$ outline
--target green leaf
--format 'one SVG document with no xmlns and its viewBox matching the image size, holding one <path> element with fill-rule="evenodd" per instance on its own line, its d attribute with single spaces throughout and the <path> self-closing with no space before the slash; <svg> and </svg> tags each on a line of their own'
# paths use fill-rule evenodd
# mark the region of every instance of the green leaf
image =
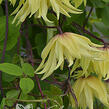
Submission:
<svg viewBox="0 0 109 109">
<path fill-rule="evenodd" d="M 9 63 L 12 61 L 12 57 L 6 52 L 4 62 Z M 2 57 L 2 53 L 0 53 L 0 60 Z"/>
<path fill-rule="evenodd" d="M 68 96 L 64 96 L 63 99 L 64 108 L 67 109 L 68 109 L 69 104 L 69 100 Z"/>
<path fill-rule="evenodd" d="M 20 25 L 18 26 L 15 25 L 17 24 L 12 24 L 13 18 L 12 16 L 9 16 L 9 18 L 8 22 L 9 26 L 8 37 L 6 50 L 10 50 L 11 49 L 16 45 L 18 38 L 20 34 L 19 29 L 20 29 Z M 0 19 L 0 48 L 3 49 L 5 36 L 6 24 L 6 17 L 5 16 L 1 16 Z"/>
<path fill-rule="evenodd" d="M 1 40 L 2 42 L 5 37 L 5 33 L 6 21 L 6 17 L 2 16 L 4 17 L 0 17 L 0 42 Z"/>
<path fill-rule="evenodd" d="M 101 0 L 107 3 L 109 3 L 109 0 Z"/>
<path fill-rule="evenodd" d="M 19 90 L 11 90 L 7 92 L 6 95 L 6 100 L 7 98 L 6 103 L 6 105 L 11 106 L 16 102 L 15 99 L 17 99 L 20 92 Z M 11 99 L 11 100 L 10 101 L 10 99 Z M 13 99 L 15 100 L 12 100 Z"/>
<path fill-rule="evenodd" d="M 106 6 L 105 2 L 104 2 L 101 0 L 90 0 L 90 1 L 93 5 L 93 7 L 98 8 L 102 8 Z"/>
<path fill-rule="evenodd" d="M 16 79 L 16 76 L 10 75 L 6 73 L 5 74 L 3 71 L 2 76 L 3 81 L 8 82 L 10 82 Z"/>
<path fill-rule="evenodd" d="M 3 109 L 6 104 L 6 100 L 7 99 L 3 98 L 0 105 L 0 109 Z"/>
<path fill-rule="evenodd" d="M 105 25 L 109 25 L 109 6 L 104 6 L 106 7 L 102 9 L 101 12 L 101 16 L 102 20 Z"/>
<path fill-rule="evenodd" d="M 30 92 L 34 87 L 34 83 L 32 79 L 28 78 L 22 78 L 20 81 L 20 87 L 23 93 L 26 94 Z"/>
<path fill-rule="evenodd" d="M 70 19 L 68 16 L 66 19 L 68 21 L 64 22 L 64 25 L 66 28 L 70 26 L 72 22 L 73 21 L 81 25 L 83 25 L 83 23 L 85 20 L 85 12 L 81 14 L 75 14 L 77 15 L 72 14 Z M 80 18 L 81 18 L 81 19 L 80 20 Z M 66 26 L 67 25 L 69 26 Z"/>
<path fill-rule="evenodd" d="M 0 4 L 0 16 L 4 16 L 2 15 L 4 14 L 2 6 Z"/>
<path fill-rule="evenodd" d="M 95 26 L 103 35 L 108 36 L 109 34 L 109 26 L 104 25 L 102 22 L 95 22 L 94 24 Z"/>
<path fill-rule="evenodd" d="M 96 16 L 99 18 L 103 17 L 102 16 L 101 12 L 103 8 L 96 8 Z"/>
<path fill-rule="evenodd" d="M 45 95 L 47 95 L 47 97 L 51 99 L 49 105 L 51 106 L 49 107 L 55 106 L 54 109 L 61 109 L 63 106 L 63 101 L 61 96 L 59 95 L 62 95 L 62 91 L 57 87 L 52 85 L 49 87 L 51 88 L 45 91 L 44 92 Z"/>
<path fill-rule="evenodd" d="M 109 11 L 108 10 L 109 10 L 109 7 L 108 6 L 105 6 L 104 8 L 98 8 L 96 9 L 96 14 L 98 18 L 100 18 L 99 21 L 101 21 L 101 23 L 104 23 L 105 24 L 105 27 L 107 26 L 108 28 L 109 22 L 108 22 L 108 19 L 109 19 Z M 101 31 L 105 31 L 105 29 Z M 101 25 L 101 28 L 103 29 Z M 103 24 L 102 25 L 103 25 Z M 104 27 L 104 26 L 103 26 Z"/>
<path fill-rule="evenodd" d="M 31 77 L 35 76 L 34 75 L 34 71 L 35 71 L 31 64 L 27 63 L 23 63 L 22 65 L 22 69 L 24 73 L 25 74 Z"/>
<path fill-rule="evenodd" d="M 0 70 L 10 75 L 17 76 L 21 76 L 23 73 L 22 69 L 18 66 L 13 64 L 7 63 L 2 63 L 4 64 L 0 64 Z"/>
</svg>

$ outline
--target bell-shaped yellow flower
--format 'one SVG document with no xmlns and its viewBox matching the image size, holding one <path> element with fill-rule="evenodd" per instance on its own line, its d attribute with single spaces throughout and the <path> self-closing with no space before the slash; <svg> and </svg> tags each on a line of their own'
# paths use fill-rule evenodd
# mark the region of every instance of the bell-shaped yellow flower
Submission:
<svg viewBox="0 0 109 109">
<path fill-rule="evenodd" d="M 105 86 L 103 82 L 97 78 L 93 76 L 89 76 L 91 77 L 84 78 L 80 78 L 74 83 L 73 88 L 75 94 L 77 98 L 79 106 L 80 107 L 83 109 L 86 109 L 88 107 L 89 109 L 93 109 L 93 105 L 94 97 L 95 97 L 101 101 L 104 105 L 109 106 L 107 96 L 107 91 Z M 72 96 L 70 96 L 70 100 L 72 104 L 73 108 L 74 106 L 74 104 Z"/>
<path fill-rule="evenodd" d="M 36 71 L 38 74 L 42 74 L 45 73 L 42 79 L 44 79 L 53 73 L 53 71 L 60 67 L 61 67 L 62 70 L 64 65 L 64 60 L 66 59 L 69 63 L 69 68 L 72 64 L 73 66 L 73 61 L 75 58 L 80 59 L 81 59 L 82 56 L 86 57 L 95 58 L 98 56 L 96 54 L 96 57 L 94 53 L 101 51 L 95 48 L 95 47 L 100 45 L 97 45 L 93 43 L 87 38 L 83 36 L 76 34 L 68 32 L 65 33 L 56 35 L 57 36 L 53 37 L 47 45 L 42 52 L 41 57 L 42 57 L 42 61 L 40 65 L 37 69 Z M 41 70 L 43 71 L 40 71 Z"/>
<path fill-rule="evenodd" d="M 16 1 L 17 0 L 9 0 L 13 6 L 15 5 Z M 3 0 L 0 0 L 0 4 L 1 4 Z"/>
<path fill-rule="evenodd" d="M 47 16 L 46 18 L 48 10 L 51 6 L 52 8 L 57 15 L 58 20 L 59 18 L 59 14 L 61 13 L 67 16 L 71 16 L 67 13 L 73 13 L 77 14 L 81 13 L 81 10 L 77 9 L 70 4 L 69 0 L 20 0 L 18 7 L 16 9 L 12 14 L 16 14 L 17 13 L 13 22 L 17 19 L 20 21 L 18 22 L 23 22 L 27 16 L 30 16 L 31 17 L 34 13 L 36 17 L 38 18 L 42 17 L 45 21 L 51 22 L 47 19 Z"/>
<path fill-rule="evenodd" d="M 105 59 L 101 61 L 94 60 L 92 61 L 93 63 L 93 67 L 96 74 L 99 75 L 100 78 L 104 77 L 105 79 L 109 79 L 109 48 L 102 48 L 103 51 L 105 51 L 101 53 L 101 57 L 104 57 Z"/>
</svg>

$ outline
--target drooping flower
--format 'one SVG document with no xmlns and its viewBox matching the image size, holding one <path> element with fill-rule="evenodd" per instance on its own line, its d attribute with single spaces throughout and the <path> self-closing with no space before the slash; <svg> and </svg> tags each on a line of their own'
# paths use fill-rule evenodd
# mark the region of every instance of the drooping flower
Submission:
<svg viewBox="0 0 109 109">
<path fill-rule="evenodd" d="M 16 1 L 17 0 L 9 0 L 13 6 L 15 5 Z M 1 4 L 3 0 L 0 0 L 0 4 Z"/>
<path fill-rule="evenodd" d="M 16 14 L 17 13 L 13 22 L 17 19 L 20 21 L 18 22 L 23 22 L 27 16 L 30 16 L 31 17 L 34 13 L 36 17 L 38 18 L 42 17 L 45 21 L 51 22 L 47 19 L 47 16 L 46 18 L 48 10 L 51 6 L 53 10 L 57 15 L 58 20 L 59 18 L 59 14 L 61 13 L 67 16 L 71 16 L 67 13 L 73 13 L 77 14 L 81 13 L 81 10 L 77 9 L 70 4 L 69 0 L 20 0 L 18 7 L 16 9 L 12 14 Z"/>
<path fill-rule="evenodd" d="M 105 86 L 103 82 L 97 78 L 93 76 L 89 76 L 91 77 L 84 78 L 80 78 L 74 83 L 73 88 L 75 94 L 77 98 L 79 106 L 80 107 L 83 109 L 86 109 L 88 107 L 89 109 L 93 109 L 93 107 L 94 97 L 95 97 L 100 100 L 103 104 L 109 107 L 107 96 L 107 91 Z M 72 104 L 73 108 L 74 107 L 74 103 L 72 99 L 73 99 L 71 95 L 70 98 L 70 100 Z"/>
<path fill-rule="evenodd" d="M 42 52 L 41 57 L 42 57 L 42 61 L 40 65 L 36 70 L 36 71 L 38 74 L 42 74 L 45 73 L 42 79 L 44 79 L 52 74 L 54 70 L 58 69 L 60 67 L 62 70 L 64 65 L 64 60 L 67 60 L 69 64 L 69 68 L 72 64 L 73 66 L 73 62 L 75 58 L 77 59 L 81 59 L 82 56 L 86 57 L 95 58 L 99 55 L 94 55 L 98 52 L 99 52 L 101 51 L 97 49 L 94 47 L 100 46 L 93 43 L 87 38 L 83 36 L 77 34 L 66 32 L 66 33 L 55 35 L 57 36 L 53 37 L 47 45 Z"/>
<path fill-rule="evenodd" d="M 101 53 L 101 57 L 104 57 L 105 59 L 101 61 L 93 60 L 92 63 L 93 61 L 93 65 L 94 71 L 95 71 L 97 75 L 100 75 L 98 76 L 102 78 L 103 76 L 105 79 L 109 79 L 109 48 L 108 47 L 106 48 L 100 48 L 105 52 Z"/>
</svg>

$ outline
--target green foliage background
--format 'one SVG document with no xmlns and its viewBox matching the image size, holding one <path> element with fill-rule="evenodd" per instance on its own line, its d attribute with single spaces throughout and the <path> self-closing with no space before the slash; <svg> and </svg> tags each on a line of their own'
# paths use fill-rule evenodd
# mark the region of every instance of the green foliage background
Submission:
<svg viewBox="0 0 109 109">
<path fill-rule="evenodd" d="M 4 64 L 0 65 L 0 70 L 2 70 L 2 84 L 5 97 L 3 98 L 0 92 L 0 109 L 4 109 L 5 104 L 7 106 L 5 109 L 12 107 L 11 109 L 15 109 L 16 108 L 12 105 L 16 103 L 16 99 L 27 100 L 30 102 L 23 102 L 19 101 L 18 103 L 20 103 L 24 105 L 32 103 L 34 107 L 34 109 L 36 109 L 36 107 L 41 107 L 41 109 L 44 109 L 44 101 L 41 96 L 40 92 L 38 88 L 36 79 L 34 73 L 35 70 L 41 61 L 41 53 L 43 49 L 47 43 L 54 35 L 58 33 L 57 29 L 43 28 L 42 25 L 53 26 L 58 25 L 59 22 L 58 22 L 56 17 L 49 11 L 48 16 L 49 19 L 54 21 L 54 24 L 50 24 L 43 21 L 43 19 L 27 18 L 22 28 L 22 24 L 16 26 L 16 24 L 12 24 L 12 23 L 14 16 L 10 16 L 10 15 L 18 4 L 16 4 L 14 8 L 9 2 L 8 6 L 9 12 L 9 30 L 7 44 L 5 56 Z M 84 35 L 92 40 L 92 42 L 100 44 L 102 42 L 100 42 L 95 39 L 91 37 L 91 35 L 85 33 L 80 29 L 72 24 L 72 22 L 79 24 L 83 29 L 84 24 L 86 24 L 84 28 L 92 33 L 98 37 L 102 38 L 108 42 L 109 32 L 109 0 L 87 0 L 87 3 L 86 8 L 83 3 L 79 8 L 84 11 L 83 12 L 83 13 L 78 15 L 72 14 L 70 14 L 71 18 L 66 17 L 63 15 L 60 16 L 60 20 L 62 24 L 62 28 L 63 32 L 72 32 Z M 51 107 L 54 106 L 53 109 L 61 109 L 64 105 L 64 109 L 72 109 L 72 108 L 69 103 L 68 95 L 62 96 L 64 92 L 63 91 L 58 85 L 51 82 L 49 83 L 48 81 L 52 81 L 53 76 L 54 77 L 59 81 L 63 81 L 67 79 L 68 70 L 65 67 L 64 71 L 57 70 L 51 77 L 47 78 L 47 81 L 41 81 L 40 82 L 43 93 L 48 97 L 50 102 L 48 103 L 47 101 L 47 106 Z M 2 53 L 4 45 L 6 27 L 5 6 L 5 2 L 3 2 L 0 6 L 0 60 L 2 57 Z M 95 99 L 94 109 L 107 109 L 107 108 L 103 106 L 100 102 Z M 93 8 L 93 10 L 87 22 L 87 17 L 91 8 Z M 34 58 L 35 59 L 31 60 L 30 51 L 34 52 L 33 53 Z M 28 47 L 28 41 L 30 42 L 31 46 L 31 48 Z M 31 61 L 35 62 L 34 63 L 34 67 L 32 66 Z M 37 100 L 42 100 L 41 102 L 37 102 Z M 39 78 L 41 78 L 41 75 L 38 75 Z M 72 83 L 73 85 L 73 81 L 72 79 Z M 32 101 L 36 100 L 36 102 Z"/>
</svg>

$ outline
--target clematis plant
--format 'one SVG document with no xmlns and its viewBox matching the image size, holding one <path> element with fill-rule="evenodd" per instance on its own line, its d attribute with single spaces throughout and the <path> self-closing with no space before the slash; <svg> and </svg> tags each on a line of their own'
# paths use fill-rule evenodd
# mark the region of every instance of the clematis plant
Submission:
<svg viewBox="0 0 109 109">
<path fill-rule="evenodd" d="M 20 108 L 25 109 L 29 108 L 34 109 L 38 108 L 43 109 L 105 109 L 109 109 L 109 45 L 108 41 L 109 31 L 109 0 L 0 0 L 0 109 L 13 109 Z"/>
<path fill-rule="evenodd" d="M 59 67 L 60 67 L 62 71 L 64 66 L 64 62 L 65 58 L 67 60 L 69 64 L 68 66 L 71 67 L 73 64 L 75 59 L 81 59 L 81 57 L 89 57 L 93 59 L 96 59 L 98 56 L 98 54 L 94 55 L 96 54 L 94 53 L 101 52 L 101 51 L 94 47 L 99 47 L 100 45 L 95 44 L 91 42 L 88 38 L 86 38 L 83 36 L 76 34 L 68 32 L 65 33 L 61 34 L 59 34 L 53 37 L 47 45 L 42 52 L 41 57 L 42 57 L 42 61 L 40 65 L 36 70 L 37 74 L 43 74 L 44 72 L 44 75 L 42 79 L 42 80 L 51 75 L 53 72 L 54 71 Z M 39 70 L 43 69 L 42 70 L 42 71 Z M 47 62 L 46 60 L 47 58 Z"/>
<path fill-rule="evenodd" d="M 45 21 L 50 22 L 52 22 L 46 17 L 47 15 L 48 10 L 51 6 L 53 10 L 57 15 L 57 19 L 59 19 L 59 17 L 60 13 L 61 13 L 69 17 L 71 16 L 67 13 L 71 13 L 78 14 L 82 13 L 82 11 L 78 9 L 77 9 L 73 6 L 70 4 L 69 0 L 20 0 L 19 4 L 15 11 L 11 14 L 16 14 L 15 18 L 13 22 L 15 22 L 16 18 L 17 20 L 18 18 L 19 22 L 23 22 L 29 14 L 29 18 L 30 17 L 34 14 L 35 14 L 35 17 L 38 18 L 42 17 Z M 23 6 L 23 7 L 20 6 L 24 5 Z"/>
</svg>

